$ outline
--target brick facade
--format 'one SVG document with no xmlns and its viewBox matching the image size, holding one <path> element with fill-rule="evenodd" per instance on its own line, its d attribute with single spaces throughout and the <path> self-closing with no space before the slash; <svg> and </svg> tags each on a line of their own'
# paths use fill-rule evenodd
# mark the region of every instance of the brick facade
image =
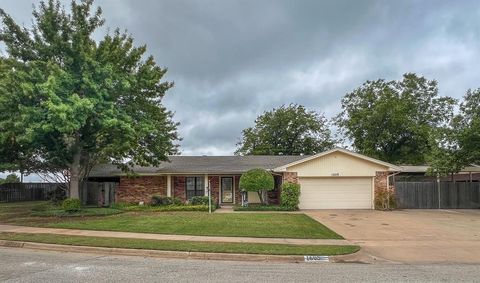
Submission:
<svg viewBox="0 0 480 283">
<path fill-rule="evenodd" d="M 167 196 L 167 176 L 144 176 L 142 177 L 121 177 L 120 181 L 115 193 L 115 202 L 120 203 L 140 203 L 138 202 L 151 203 L 151 196 L 158 195 Z"/>
<path fill-rule="evenodd" d="M 211 188 L 212 200 L 214 200 L 214 203 L 217 204 L 219 203 L 219 190 L 220 186 L 219 181 L 219 176 L 210 176 L 208 177 L 210 184 Z"/>
<path fill-rule="evenodd" d="M 386 189 L 387 187 L 387 177 L 389 174 L 389 172 L 387 171 L 377 171 L 376 174 L 374 181 L 374 190 L 376 191 L 379 189 Z"/>
<path fill-rule="evenodd" d="M 152 196 L 156 195 L 167 196 L 167 176 L 143 176 L 139 177 L 121 177 L 119 185 L 116 190 L 115 197 L 115 202 L 134 203 L 143 202 L 147 204 L 151 202 Z M 184 202 L 186 201 L 186 176 L 171 176 L 172 196 L 179 199 Z M 268 192 L 269 203 L 274 204 L 280 204 L 280 187 L 286 176 L 275 176 L 275 190 Z M 219 203 L 220 191 L 220 176 L 209 176 L 208 179 L 209 180 L 212 192 L 212 200 L 217 204 Z M 239 183 L 241 175 L 234 175 L 234 186 L 235 190 L 234 197 L 234 204 L 241 204 L 241 191 L 239 187 Z M 297 183 L 298 179 L 295 172 L 288 172 L 288 181 Z"/>
<path fill-rule="evenodd" d="M 183 202 L 187 201 L 186 200 L 186 177 L 184 176 L 172 176 L 172 197 L 178 198 L 179 199 Z"/>
<path fill-rule="evenodd" d="M 282 181 L 283 183 L 287 182 L 294 183 L 299 183 L 297 172 L 283 172 L 282 177 Z"/>
</svg>

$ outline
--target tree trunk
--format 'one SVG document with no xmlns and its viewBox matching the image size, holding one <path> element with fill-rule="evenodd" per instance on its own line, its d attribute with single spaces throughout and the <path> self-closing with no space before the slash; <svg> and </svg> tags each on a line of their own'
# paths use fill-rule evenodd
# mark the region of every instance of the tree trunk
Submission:
<svg viewBox="0 0 480 283">
<path fill-rule="evenodd" d="M 70 198 L 79 199 L 80 193 L 79 194 L 80 170 L 81 172 L 80 163 L 81 156 L 80 152 L 74 155 L 72 165 L 71 163 L 70 170 L 70 179 L 69 190 L 70 194 L 69 196 Z"/>
<path fill-rule="evenodd" d="M 263 193 L 263 191 L 261 190 L 259 191 L 257 191 L 257 193 L 259 197 L 260 201 L 262 205 L 264 204 Z"/>
</svg>

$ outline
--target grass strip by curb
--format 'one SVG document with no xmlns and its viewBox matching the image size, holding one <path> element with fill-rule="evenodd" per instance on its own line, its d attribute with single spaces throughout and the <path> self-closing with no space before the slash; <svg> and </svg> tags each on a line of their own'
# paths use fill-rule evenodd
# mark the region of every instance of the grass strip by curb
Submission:
<svg viewBox="0 0 480 283">
<path fill-rule="evenodd" d="M 6 233 L 0 233 L 0 240 L 35 242 L 39 243 L 67 245 L 87 246 L 117 248 L 142 249 L 172 251 L 206 252 L 219 253 L 261 254 L 268 255 L 340 255 L 353 253 L 358 251 L 360 247 L 352 245 L 337 246 L 329 245 L 301 245 L 279 244 L 239 243 L 211 242 L 182 241 L 168 240 L 162 241 L 158 240 L 136 239 L 81 236 L 72 236 L 48 234 L 7 233 Z"/>
</svg>

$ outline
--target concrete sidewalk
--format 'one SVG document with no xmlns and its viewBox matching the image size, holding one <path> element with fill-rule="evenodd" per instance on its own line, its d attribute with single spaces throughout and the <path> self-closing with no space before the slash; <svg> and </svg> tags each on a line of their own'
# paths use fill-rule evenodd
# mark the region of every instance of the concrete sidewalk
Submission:
<svg viewBox="0 0 480 283">
<path fill-rule="evenodd" d="M 46 228 L 32 227 L 8 225 L 4 225 L 0 224 L 0 232 L 26 233 L 33 234 L 51 234 L 75 236 L 107 237 L 118 238 L 142 239 L 159 240 L 171 240 L 190 241 L 213 242 L 246 243 L 258 243 L 281 244 L 306 245 L 353 245 L 352 243 L 346 240 L 324 239 L 300 239 L 278 238 L 264 238 L 242 237 L 227 237 L 205 236 L 176 235 L 143 233 L 121 232 L 68 229 Z"/>
</svg>

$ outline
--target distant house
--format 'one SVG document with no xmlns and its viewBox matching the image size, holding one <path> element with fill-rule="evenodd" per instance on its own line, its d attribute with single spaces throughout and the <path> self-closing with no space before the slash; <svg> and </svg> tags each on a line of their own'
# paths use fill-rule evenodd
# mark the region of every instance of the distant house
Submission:
<svg viewBox="0 0 480 283">
<path fill-rule="evenodd" d="M 402 166 L 402 172 L 395 176 L 395 181 L 415 181 L 419 182 L 426 181 L 435 181 L 437 180 L 436 176 L 430 176 L 427 173 L 429 166 Z M 443 176 L 439 179 L 442 181 L 469 182 L 480 182 L 480 166 L 476 165 L 472 165 L 464 168 L 459 172 L 455 174 L 448 176 Z"/>
<path fill-rule="evenodd" d="M 170 162 L 163 162 L 157 167 L 133 167 L 136 177 L 129 177 L 113 165 L 100 165 L 95 167 L 89 177 L 93 181 L 118 182 L 114 195 L 114 201 L 133 203 L 143 202 L 148 203 L 153 195 L 171 196 L 186 201 L 194 196 L 207 196 L 209 187 L 213 198 L 218 205 L 233 205 L 241 203 L 241 191 L 239 187 L 239 181 L 242 174 L 250 169 L 257 168 L 263 168 L 272 172 L 275 180 L 275 190 L 268 194 L 270 203 L 280 203 L 280 185 L 285 182 L 293 182 L 301 184 L 300 209 L 374 209 L 374 192 L 376 188 L 387 187 L 387 178 L 395 172 L 400 172 L 403 168 L 341 148 L 336 148 L 311 156 L 170 156 Z M 259 202 L 257 194 L 249 192 L 248 197 L 249 204 Z"/>
</svg>

